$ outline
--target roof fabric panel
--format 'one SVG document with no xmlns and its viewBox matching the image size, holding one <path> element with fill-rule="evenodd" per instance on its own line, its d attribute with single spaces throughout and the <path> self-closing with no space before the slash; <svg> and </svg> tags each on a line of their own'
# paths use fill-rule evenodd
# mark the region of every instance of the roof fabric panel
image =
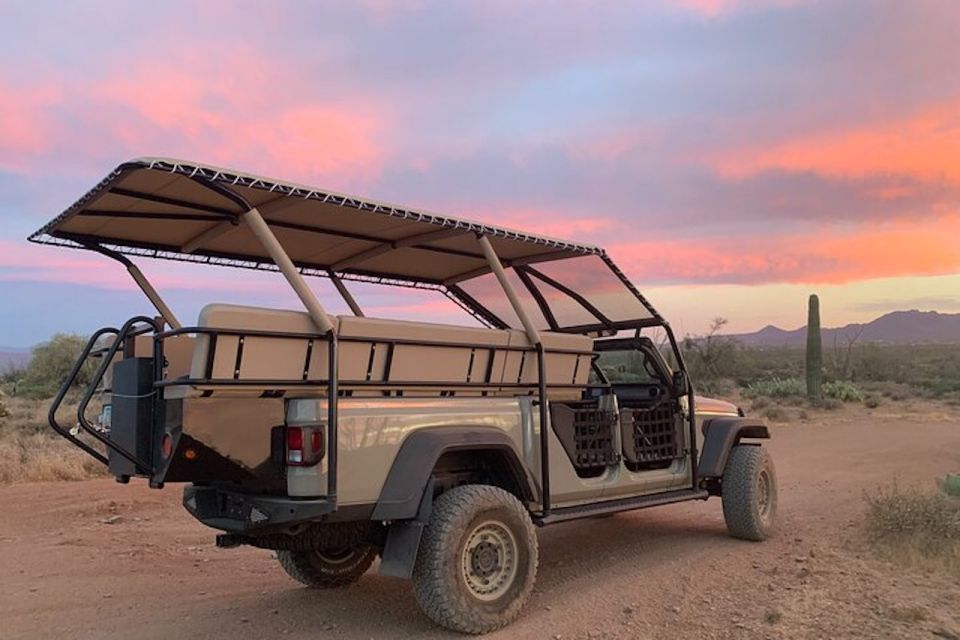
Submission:
<svg viewBox="0 0 960 640">
<path fill-rule="evenodd" d="M 69 241 L 104 244 L 122 252 L 140 254 L 153 250 L 158 257 L 201 256 L 213 259 L 265 261 L 265 253 L 250 232 L 236 222 L 249 206 L 257 207 L 296 264 L 318 270 L 328 269 L 346 260 L 340 272 L 438 284 L 487 265 L 473 237 L 478 232 L 489 236 L 504 262 L 535 259 L 559 253 L 568 256 L 600 253 L 598 248 L 505 229 L 208 166 L 174 160 L 145 158 L 125 163 L 60 216 L 30 238 L 38 242 Z M 430 238 L 427 234 L 446 229 L 452 232 L 443 237 Z M 410 241 L 418 236 L 425 236 L 421 242 Z M 362 251 L 377 255 L 361 256 Z"/>
<path fill-rule="evenodd" d="M 485 235 L 506 267 L 520 268 L 594 255 L 607 281 L 611 277 L 624 286 L 606 289 L 601 305 L 610 316 L 602 326 L 619 325 L 620 313 L 627 308 L 638 321 L 662 320 L 600 248 L 393 205 L 196 163 L 160 158 L 141 158 L 122 164 L 63 213 L 28 238 L 34 242 L 83 248 L 101 246 L 123 254 L 259 269 L 277 268 L 241 216 L 255 206 L 296 265 L 307 275 L 324 275 L 332 270 L 346 278 L 417 287 L 440 288 L 476 316 L 489 318 L 457 285 L 491 273 L 476 236 Z M 634 298 L 633 307 L 620 305 L 608 296 L 622 294 Z M 546 319 L 538 308 L 531 311 L 541 325 Z M 574 283 L 589 288 L 583 281 L 584 273 Z M 527 299 L 525 306 L 544 302 Z M 557 295 L 546 286 L 548 298 Z"/>
</svg>

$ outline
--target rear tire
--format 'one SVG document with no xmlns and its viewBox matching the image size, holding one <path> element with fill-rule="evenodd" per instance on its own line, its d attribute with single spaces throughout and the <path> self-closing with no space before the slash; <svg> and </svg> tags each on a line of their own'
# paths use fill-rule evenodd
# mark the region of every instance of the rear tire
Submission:
<svg viewBox="0 0 960 640">
<path fill-rule="evenodd" d="M 722 480 L 722 502 L 724 517 L 728 530 L 734 537 L 754 541 L 763 541 L 772 534 L 775 524 L 777 505 L 777 480 L 772 458 L 763 447 L 749 445 L 738 445 L 733 448 L 727 461 Z"/>
<path fill-rule="evenodd" d="M 325 589 L 343 587 L 356 582 L 369 568 L 377 555 L 377 548 L 367 545 L 359 545 L 341 550 L 323 550 L 299 551 L 277 550 L 276 555 L 281 566 L 289 576 L 309 587 Z"/>
<path fill-rule="evenodd" d="M 434 622 L 451 630 L 475 634 L 487 633 L 507 625 L 519 615 L 532 590 L 538 566 L 538 545 L 535 530 L 525 507 L 511 494 L 499 488 L 485 485 L 464 485 L 442 494 L 436 501 L 421 541 L 413 574 L 414 591 L 420 608 Z"/>
</svg>

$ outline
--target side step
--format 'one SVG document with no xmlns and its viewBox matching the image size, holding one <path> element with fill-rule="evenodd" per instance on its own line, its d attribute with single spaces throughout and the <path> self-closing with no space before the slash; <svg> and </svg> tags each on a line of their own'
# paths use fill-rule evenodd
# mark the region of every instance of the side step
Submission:
<svg viewBox="0 0 960 640">
<path fill-rule="evenodd" d="M 540 516 L 534 516 L 534 521 L 539 527 L 566 521 L 603 515 L 692 500 L 706 500 L 710 494 L 704 490 L 685 489 L 636 497 L 612 500 L 554 509 L 546 517 Z"/>
</svg>

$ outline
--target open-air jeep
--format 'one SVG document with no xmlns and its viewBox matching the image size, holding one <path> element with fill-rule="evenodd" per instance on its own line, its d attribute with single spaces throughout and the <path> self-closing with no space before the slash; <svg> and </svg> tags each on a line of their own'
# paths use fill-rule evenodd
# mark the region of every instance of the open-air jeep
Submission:
<svg viewBox="0 0 960 640">
<path fill-rule="evenodd" d="M 187 482 L 182 503 L 197 520 L 220 531 L 218 546 L 250 545 L 274 550 L 284 571 L 307 586 L 336 587 L 355 582 L 380 555 L 379 573 L 412 579 L 419 606 L 432 620 L 451 629 L 479 634 L 505 625 L 518 615 L 532 589 L 539 559 L 535 526 L 720 495 L 728 531 L 740 538 L 762 541 L 773 528 L 777 502 L 775 471 L 769 456 L 756 440 L 770 437 L 767 428 L 728 403 L 695 397 L 672 329 L 601 249 L 191 163 L 165 159 L 139 159 L 121 165 L 61 215 L 29 238 L 35 242 L 88 249 L 122 262 L 159 314 L 142 315 L 94 333 L 50 409 L 50 424 L 58 433 L 102 462 L 120 482 L 141 476 L 157 489 L 170 482 Z M 195 326 L 183 326 L 127 255 L 281 272 L 301 301 L 306 312 L 216 304 L 204 307 Z M 473 327 L 367 318 L 343 282 L 351 280 L 440 291 L 473 317 Z M 92 382 L 82 391 L 75 426 L 59 423 L 56 410 L 89 360 L 97 366 Z M 353 315 L 329 316 L 303 277 L 329 277 Z M 664 335 L 665 355 L 648 334 Z"/>
</svg>

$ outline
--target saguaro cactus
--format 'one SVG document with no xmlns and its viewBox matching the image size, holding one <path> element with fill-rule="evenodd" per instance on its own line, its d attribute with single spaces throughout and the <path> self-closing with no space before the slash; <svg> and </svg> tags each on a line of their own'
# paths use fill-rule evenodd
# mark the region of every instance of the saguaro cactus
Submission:
<svg viewBox="0 0 960 640">
<path fill-rule="evenodd" d="M 806 376 L 807 394 L 810 399 L 817 400 L 821 398 L 822 370 L 822 354 L 821 331 L 818 295 L 812 294 L 809 298 L 806 349 Z"/>
</svg>

